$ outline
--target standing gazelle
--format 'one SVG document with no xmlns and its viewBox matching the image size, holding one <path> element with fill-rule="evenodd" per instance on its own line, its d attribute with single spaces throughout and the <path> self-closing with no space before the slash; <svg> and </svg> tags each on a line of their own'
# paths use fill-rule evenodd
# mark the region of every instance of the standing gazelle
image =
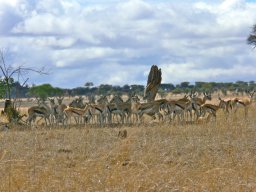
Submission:
<svg viewBox="0 0 256 192">
<path fill-rule="evenodd" d="M 89 105 L 84 105 L 86 106 L 82 109 L 81 108 L 69 107 L 68 105 L 68 107 L 64 109 L 64 113 L 67 119 L 66 118 L 67 124 L 69 121 L 70 125 L 72 123 L 71 120 L 72 116 L 74 118 L 77 124 L 79 124 L 80 121 L 77 121 L 77 119 L 81 119 L 81 117 L 85 117 L 85 116 L 88 111 L 89 114 L 88 108 L 89 110 Z"/>
<path fill-rule="evenodd" d="M 136 122 L 139 117 L 139 121 L 141 122 L 142 116 L 145 114 L 151 116 L 153 120 L 157 118 L 155 117 L 158 116 L 158 120 L 163 120 L 163 116 L 160 112 L 161 107 L 168 101 L 164 99 L 156 100 L 146 103 L 140 103 L 139 100 L 138 96 L 133 96 L 131 99 L 131 113 L 136 115 Z"/>
<path fill-rule="evenodd" d="M 220 96 L 219 99 L 220 103 L 219 104 L 220 108 L 222 108 L 225 114 L 228 114 L 232 109 L 232 104 L 234 101 L 234 99 L 229 99 L 231 98 L 226 99 L 222 99 Z"/>
<path fill-rule="evenodd" d="M 64 111 L 67 107 L 64 103 L 63 105 L 63 101 L 64 97 L 57 97 L 57 100 L 58 104 L 56 109 L 57 115 L 56 120 L 57 124 L 62 123 L 64 126 Z"/>
<path fill-rule="evenodd" d="M 198 94 L 196 93 L 191 93 L 190 97 L 191 97 L 192 106 L 196 113 L 196 114 L 198 118 L 201 114 L 200 115 L 201 111 L 200 110 L 202 105 L 206 103 L 207 100 L 211 100 L 211 94 L 209 93 L 204 92 L 203 95 L 204 93 L 204 97 L 202 98 L 198 97 Z"/>
<path fill-rule="evenodd" d="M 235 104 L 234 106 L 235 110 L 234 108 L 235 112 L 236 112 L 239 107 L 244 107 L 245 118 L 247 118 L 248 114 L 248 109 L 249 107 L 252 103 L 255 92 L 255 90 L 254 90 L 250 92 L 249 91 L 247 92 L 248 96 L 249 97 L 243 98 L 238 98 L 234 99 Z"/>
<path fill-rule="evenodd" d="M 113 103 L 115 108 L 112 113 L 115 114 L 119 114 L 119 115 L 121 118 L 122 125 L 124 122 L 125 118 L 128 119 L 129 119 L 130 114 L 131 110 L 131 103 L 124 102 L 121 97 L 116 95 L 117 96 L 114 96 L 110 102 L 111 103 Z M 126 115 L 127 113 L 127 117 Z M 110 105 L 109 106 L 110 108 Z"/>
<path fill-rule="evenodd" d="M 205 116 L 206 113 L 208 113 L 208 120 L 207 122 L 209 122 L 210 118 L 213 116 L 216 121 L 217 113 L 217 111 L 220 109 L 226 110 L 226 107 L 227 103 L 223 101 L 223 100 L 219 98 L 219 103 L 218 105 L 206 103 L 206 104 L 201 105 L 201 113 L 199 117 L 198 116 L 197 120 L 200 119 L 205 118 L 207 119 Z"/>
<path fill-rule="evenodd" d="M 51 111 L 50 107 L 46 104 L 44 100 L 38 99 L 37 98 L 38 104 L 38 106 L 33 106 L 28 109 L 28 117 L 27 122 L 28 122 L 30 126 L 33 120 L 34 123 L 37 117 L 39 117 L 44 118 L 46 126 L 49 122 L 49 126 L 51 123 L 50 117 L 51 115 Z"/>
</svg>

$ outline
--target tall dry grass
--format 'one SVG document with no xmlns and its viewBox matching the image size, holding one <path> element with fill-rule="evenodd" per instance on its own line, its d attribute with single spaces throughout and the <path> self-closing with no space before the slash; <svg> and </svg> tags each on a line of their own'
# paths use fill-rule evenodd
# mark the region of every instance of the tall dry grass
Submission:
<svg viewBox="0 0 256 192">
<path fill-rule="evenodd" d="M 206 124 L 189 124 L 185 125 L 160 123 L 156 124 L 147 124 L 138 126 L 114 128 L 101 128 L 85 127 L 65 129 L 61 128 L 56 129 L 40 128 L 29 129 L 14 127 L 10 130 L 0 132 L 0 191 L 256 191 L 256 110 L 254 106 L 249 109 L 249 117 L 245 121 L 242 109 L 234 116 L 226 118 L 222 112 L 218 113 L 217 121 Z M 127 129 L 128 136 L 124 139 L 118 138 L 118 131 Z"/>
</svg>

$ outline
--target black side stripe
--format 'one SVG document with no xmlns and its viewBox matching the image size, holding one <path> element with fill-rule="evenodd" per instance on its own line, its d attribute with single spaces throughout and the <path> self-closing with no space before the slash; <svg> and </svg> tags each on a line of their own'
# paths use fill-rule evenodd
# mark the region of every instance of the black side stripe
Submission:
<svg viewBox="0 0 256 192">
<path fill-rule="evenodd" d="M 176 105 L 182 109 L 184 110 L 185 108 L 179 104 L 177 103 L 174 104 Z"/>
<path fill-rule="evenodd" d="M 207 106 L 207 108 L 212 109 L 210 110 L 216 111 L 216 108 L 215 108 L 211 106 Z"/>
<path fill-rule="evenodd" d="M 82 115 L 81 114 L 74 110 L 72 110 L 72 112 L 78 115 Z"/>
<path fill-rule="evenodd" d="M 246 105 L 242 102 L 238 100 L 237 102 L 244 106 Z"/>
<path fill-rule="evenodd" d="M 44 114 L 46 113 L 39 110 L 35 109 L 34 112 L 40 114 Z"/>
<path fill-rule="evenodd" d="M 110 112 L 116 111 L 118 109 L 116 108 L 112 108 L 114 109 L 110 110 Z"/>
<path fill-rule="evenodd" d="M 112 108 L 112 109 L 108 106 L 107 105 L 108 111 L 112 113 L 114 111 L 118 109 L 116 108 Z M 98 110 L 99 110 L 99 109 L 98 108 Z"/>
<path fill-rule="evenodd" d="M 100 108 L 96 107 L 94 108 L 96 109 L 102 113 L 103 112 Z"/>
<path fill-rule="evenodd" d="M 107 106 L 108 111 L 111 112 L 112 112 L 109 106 Z"/>
<path fill-rule="evenodd" d="M 197 110 L 194 103 L 192 103 L 192 109 L 196 111 Z"/>
</svg>

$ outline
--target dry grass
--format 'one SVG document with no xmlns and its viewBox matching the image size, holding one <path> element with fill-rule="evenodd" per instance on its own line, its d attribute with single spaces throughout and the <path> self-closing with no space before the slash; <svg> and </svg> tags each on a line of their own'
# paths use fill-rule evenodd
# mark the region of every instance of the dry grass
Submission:
<svg viewBox="0 0 256 192">
<path fill-rule="evenodd" d="M 27 129 L 15 127 L 8 131 L 0 131 L 0 191 L 256 191 L 256 120 L 255 116 L 256 110 L 252 106 L 247 120 L 231 117 L 226 120 L 221 111 L 218 115 L 217 122 L 199 125 L 185 125 L 153 124 L 129 127 L 113 128 L 101 128 L 83 127 L 66 129 L 62 128 L 54 129 L 45 128 Z M 127 138 L 122 139 L 118 137 L 119 130 L 127 130 Z M 243 115 L 243 111 L 239 111 L 237 115 Z"/>
</svg>

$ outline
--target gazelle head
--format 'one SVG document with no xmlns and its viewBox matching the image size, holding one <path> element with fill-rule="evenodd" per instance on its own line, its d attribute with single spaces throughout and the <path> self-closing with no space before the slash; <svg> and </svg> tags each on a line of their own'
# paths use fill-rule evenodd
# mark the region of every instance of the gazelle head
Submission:
<svg viewBox="0 0 256 192">
<path fill-rule="evenodd" d="M 77 100 L 77 107 L 80 108 L 84 108 L 84 104 L 83 101 L 84 99 L 81 95 Z"/>
<path fill-rule="evenodd" d="M 203 95 L 204 93 L 204 99 L 209 100 L 211 100 L 212 99 L 211 94 L 211 93 L 204 92 Z"/>
<path fill-rule="evenodd" d="M 246 91 L 246 92 L 252 102 L 255 92 L 255 90 L 251 90 L 253 91 Z"/>
<path fill-rule="evenodd" d="M 136 95 L 135 95 L 131 97 L 131 102 L 135 103 L 139 103 L 140 101 L 139 97 Z"/>
<path fill-rule="evenodd" d="M 64 97 L 57 97 L 57 101 L 59 105 L 61 105 L 63 101 Z"/>
<path fill-rule="evenodd" d="M 223 99 L 222 100 L 220 96 L 219 98 L 218 98 L 220 102 L 219 103 L 219 108 L 221 108 L 227 110 L 227 104 Z"/>
<path fill-rule="evenodd" d="M 191 91 L 189 95 L 190 98 L 193 99 L 197 97 L 198 97 L 198 93 L 193 91 Z M 186 95 L 185 94 L 185 96 L 186 96 Z"/>
<path fill-rule="evenodd" d="M 83 97 L 80 96 L 80 97 L 73 100 L 69 105 L 70 107 L 83 108 L 84 108 Z"/>
<path fill-rule="evenodd" d="M 54 98 L 48 98 L 48 99 L 50 103 L 50 107 L 52 108 L 56 108 L 57 106 L 55 103 L 55 102 Z"/>
<path fill-rule="evenodd" d="M 187 102 L 191 101 L 189 99 L 189 95 L 184 95 L 184 97 L 180 99 L 179 100 L 179 101 L 183 101 Z M 191 96 L 190 95 L 190 97 L 191 97 Z"/>
<path fill-rule="evenodd" d="M 188 99 L 189 95 L 185 94 L 183 98 L 184 99 Z"/>
<path fill-rule="evenodd" d="M 38 105 L 39 106 L 40 106 L 45 104 L 45 100 L 43 99 L 44 98 L 36 97 L 36 101 Z"/>
<path fill-rule="evenodd" d="M 55 102 L 54 98 L 48 98 L 49 101 L 51 105 L 53 104 L 54 106 Z"/>
<path fill-rule="evenodd" d="M 116 95 L 111 99 L 110 103 L 123 103 L 124 102 L 122 98 L 121 97 L 121 96 Z"/>
<path fill-rule="evenodd" d="M 106 96 L 101 96 L 97 101 L 98 104 L 107 104 L 108 102 L 108 100 Z"/>
</svg>

